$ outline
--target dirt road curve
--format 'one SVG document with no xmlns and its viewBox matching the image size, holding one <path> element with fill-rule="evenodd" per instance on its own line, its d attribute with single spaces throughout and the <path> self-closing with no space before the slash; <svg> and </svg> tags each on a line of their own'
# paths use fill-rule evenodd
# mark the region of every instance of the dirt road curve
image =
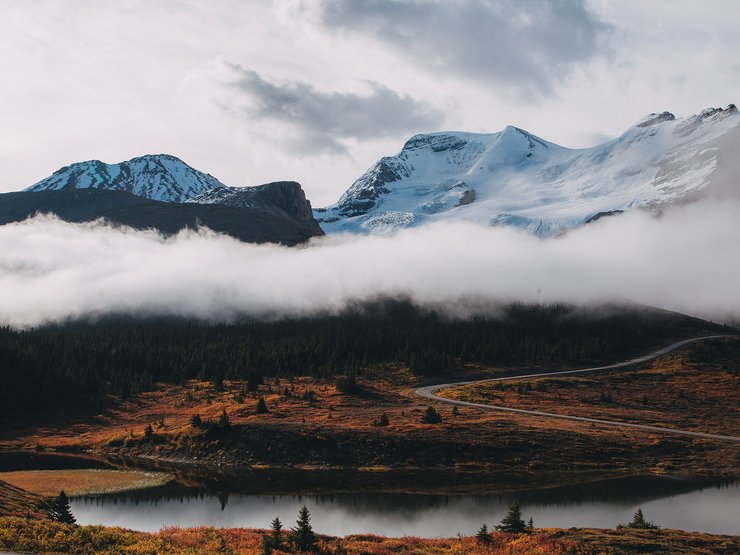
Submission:
<svg viewBox="0 0 740 555">
<path fill-rule="evenodd" d="M 530 415 L 542 417 L 555 418 L 645 430 L 650 432 L 667 433 L 723 441 L 740 442 L 740 437 L 715 434 L 670 428 L 592 418 L 584 416 L 566 415 L 494 405 L 455 400 L 440 397 L 436 394 L 443 389 L 465 385 L 501 381 L 587 373 L 627 367 L 655 359 L 691 343 L 709 339 L 732 338 L 740 337 L 735 335 L 714 335 L 688 339 L 674 343 L 650 354 L 623 362 L 610 365 L 574 370 L 538 373 L 472 381 L 431 385 L 416 389 L 416 394 L 422 397 L 455 405 L 476 407 L 485 409 Z"/>
</svg>

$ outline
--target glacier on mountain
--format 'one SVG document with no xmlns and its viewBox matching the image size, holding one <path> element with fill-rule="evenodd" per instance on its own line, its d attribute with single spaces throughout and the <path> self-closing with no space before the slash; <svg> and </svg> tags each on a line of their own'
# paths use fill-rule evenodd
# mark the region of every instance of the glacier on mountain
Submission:
<svg viewBox="0 0 740 555">
<path fill-rule="evenodd" d="M 711 185 L 722 156 L 727 163 L 739 164 L 722 147 L 729 143 L 738 144 L 740 133 L 738 110 L 733 104 L 725 108 L 710 108 L 690 117 L 676 118 L 669 112 L 648 115 L 619 137 L 592 148 L 570 149 L 544 140 L 524 130 L 509 126 L 499 133 L 487 134 L 444 132 L 414 136 L 406 142 L 399 154 L 382 159 L 356 180 L 334 205 L 313 210 L 325 232 L 386 232 L 434 221 L 450 220 L 520 227 L 540 236 L 554 236 L 604 216 L 636 208 L 659 210 L 661 206 L 685 198 Z"/>
</svg>

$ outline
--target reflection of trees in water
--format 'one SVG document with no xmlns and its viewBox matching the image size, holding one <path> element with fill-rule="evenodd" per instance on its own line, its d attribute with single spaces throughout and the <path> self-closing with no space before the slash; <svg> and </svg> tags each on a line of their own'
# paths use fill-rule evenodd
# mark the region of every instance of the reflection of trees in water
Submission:
<svg viewBox="0 0 740 555">
<path fill-rule="evenodd" d="M 223 512 L 226 508 L 231 497 L 237 499 L 236 511 L 240 499 L 249 500 L 266 506 L 304 504 L 338 509 L 350 516 L 387 516 L 391 514 L 402 518 L 430 510 L 434 511 L 452 507 L 459 510 L 473 511 L 497 509 L 508 506 L 515 497 L 523 506 L 564 506 L 595 502 L 635 504 L 705 489 L 733 487 L 736 482 L 709 478 L 699 479 L 684 479 L 650 476 L 639 476 L 578 484 L 570 486 L 497 495 L 471 496 L 366 493 L 350 494 L 291 495 L 263 495 L 249 496 L 202 488 L 185 487 L 174 482 L 154 489 L 93 498 L 84 498 L 84 502 L 98 505 L 139 504 L 157 507 L 161 503 L 218 502 Z"/>
<path fill-rule="evenodd" d="M 34 452 L 11 452 L 0 453 L 0 472 L 24 470 L 56 470 L 79 469 L 114 469 L 115 466 L 106 462 L 105 460 L 93 457 L 82 456 L 74 454 L 57 454 Z"/>
</svg>

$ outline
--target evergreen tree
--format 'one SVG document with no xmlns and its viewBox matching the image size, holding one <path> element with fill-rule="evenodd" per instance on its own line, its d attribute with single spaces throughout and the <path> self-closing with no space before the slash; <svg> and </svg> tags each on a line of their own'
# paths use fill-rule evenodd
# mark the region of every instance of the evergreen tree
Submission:
<svg viewBox="0 0 740 555">
<path fill-rule="evenodd" d="M 265 414 L 269 412 L 266 404 L 264 398 L 260 397 L 257 404 L 256 409 L 256 413 L 259 414 Z"/>
<path fill-rule="evenodd" d="M 528 522 L 527 527 L 530 532 L 534 530 L 533 522 L 533 518 L 531 516 Z"/>
<path fill-rule="evenodd" d="M 200 428 L 204 425 L 203 424 L 201 417 L 198 413 L 194 413 L 191 417 L 190 419 L 190 423 L 191 427 L 196 428 Z"/>
<path fill-rule="evenodd" d="M 435 410 L 433 406 L 428 406 L 426 411 L 422 417 L 421 422 L 427 424 L 433 424 L 442 423 L 442 418 L 440 414 Z"/>
<path fill-rule="evenodd" d="M 272 555 L 273 551 L 273 547 L 271 538 L 265 534 L 262 539 L 262 543 L 261 545 L 262 551 L 262 555 Z"/>
<path fill-rule="evenodd" d="M 71 511 L 71 508 L 69 500 L 64 491 L 60 491 L 57 497 L 49 503 L 48 514 L 50 519 L 59 522 L 72 525 L 76 524 L 76 520 Z"/>
<path fill-rule="evenodd" d="M 373 425 L 379 427 L 387 427 L 389 424 L 389 419 L 386 413 L 382 413 L 379 419 L 373 421 Z"/>
<path fill-rule="evenodd" d="M 348 394 L 352 394 L 358 392 L 360 389 L 356 381 L 356 375 L 352 372 L 338 379 L 336 384 L 337 390 L 343 393 Z"/>
<path fill-rule="evenodd" d="M 476 540 L 479 544 L 484 545 L 489 545 L 491 542 L 491 536 L 489 532 L 486 524 L 483 524 L 476 534 Z"/>
<path fill-rule="evenodd" d="M 224 429 L 228 428 L 230 425 L 230 420 L 228 415 L 225 410 L 226 409 L 223 409 L 218 421 L 218 427 Z"/>
<path fill-rule="evenodd" d="M 519 505 L 516 501 L 513 501 L 506 516 L 502 519 L 501 524 L 495 526 L 496 530 L 507 532 L 516 533 L 522 532 L 526 530 L 526 525 L 522 518 L 521 511 Z"/>
<path fill-rule="evenodd" d="M 315 547 L 317 543 L 317 539 L 310 524 L 310 513 L 305 505 L 300 509 L 298 518 L 296 523 L 296 527 L 291 528 L 291 539 L 297 548 L 304 551 L 312 551 Z"/>
<path fill-rule="evenodd" d="M 626 526 L 627 528 L 642 529 L 658 529 L 659 527 L 653 523 L 645 520 L 642 510 L 639 508 L 633 516 L 633 520 L 628 524 Z M 626 527 L 620 524 L 618 528 Z"/>
<path fill-rule="evenodd" d="M 280 548 L 282 544 L 282 535 L 281 537 L 282 529 L 282 524 L 277 515 L 271 523 L 271 532 L 270 539 L 272 547 L 276 549 Z"/>
<path fill-rule="evenodd" d="M 153 434 L 153 429 L 151 425 L 152 424 L 148 424 L 144 431 L 144 434 L 145 438 L 150 439 L 152 438 Z"/>
</svg>

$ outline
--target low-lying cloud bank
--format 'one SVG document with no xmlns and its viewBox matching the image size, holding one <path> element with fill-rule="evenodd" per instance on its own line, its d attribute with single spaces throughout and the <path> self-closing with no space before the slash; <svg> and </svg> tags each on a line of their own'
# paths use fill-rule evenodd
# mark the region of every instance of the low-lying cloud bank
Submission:
<svg viewBox="0 0 740 555">
<path fill-rule="evenodd" d="M 666 212 L 660 219 L 638 212 L 601 220 L 557 239 L 541 240 L 514 229 L 442 224 L 403 231 L 393 236 L 340 236 L 323 238 L 303 248 L 247 244 L 203 230 L 165 238 L 154 232 L 138 232 L 102 224 L 69 224 L 50 217 L 39 217 L 20 223 L 0 226 L 0 324 L 24 327 L 74 318 L 114 313 L 180 315 L 224 322 L 241 315 L 272 316 L 308 314 L 320 310 L 339 310 L 351 301 L 404 294 L 420 304 L 456 306 L 459 300 L 594 303 L 631 301 L 720 320 L 740 316 L 740 201 L 699 203 Z"/>
</svg>

